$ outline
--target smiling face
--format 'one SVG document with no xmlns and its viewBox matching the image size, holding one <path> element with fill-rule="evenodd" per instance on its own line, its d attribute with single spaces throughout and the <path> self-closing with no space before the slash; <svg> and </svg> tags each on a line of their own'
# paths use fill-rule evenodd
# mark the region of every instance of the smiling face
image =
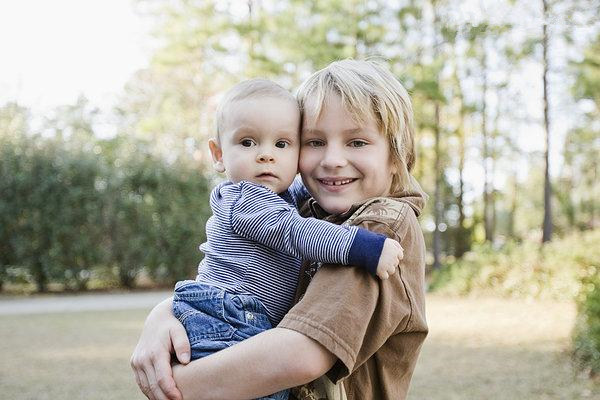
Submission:
<svg viewBox="0 0 600 400">
<path fill-rule="evenodd" d="M 299 136 L 298 131 L 300 114 L 296 102 L 276 97 L 256 97 L 232 102 L 228 107 L 218 142 L 213 139 L 208 141 L 215 167 L 218 172 L 225 172 L 229 180 L 235 183 L 245 180 L 264 185 L 276 193 L 281 193 L 288 189 L 297 173 L 299 149 Z"/>
<path fill-rule="evenodd" d="M 385 196 L 389 194 L 395 169 L 391 161 L 388 140 L 380 133 L 374 118 L 368 118 L 363 124 L 358 124 L 344 107 L 340 97 L 336 95 L 329 95 L 319 118 L 305 112 L 301 139 L 302 145 L 299 166 L 303 181 L 312 195 L 322 208 L 332 214 L 340 214 L 350 209 L 353 204 L 360 203 L 371 197 Z M 311 110 L 311 100 L 307 99 L 305 109 Z"/>
</svg>

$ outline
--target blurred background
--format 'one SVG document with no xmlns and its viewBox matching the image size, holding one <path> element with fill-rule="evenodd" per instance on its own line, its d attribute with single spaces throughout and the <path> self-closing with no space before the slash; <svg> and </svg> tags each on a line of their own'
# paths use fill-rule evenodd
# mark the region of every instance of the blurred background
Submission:
<svg viewBox="0 0 600 400">
<path fill-rule="evenodd" d="M 592 0 L 354 1 L 239 0 L 25 1 L 0 3 L 0 294 L 0 304 L 21 295 L 168 288 L 177 280 L 194 276 L 209 210 L 208 194 L 219 177 L 212 173 L 206 142 L 213 132 L 213 115 L 221 95 L 238 80 L 267 76 L 293 91 L 311 73 L 338 59 L 376 57 L 383 60 L 412 94 L 417 127 L 418 157 L 414 174 L 430 197 L 421 224 L 426 238 L 431 332 L 413 383 L 412 398 L 590 398 L 600 394 L 596 377 L 600 371 L 600 198 L 597 168 L 600 151 L 600 1 Z M 127 360 L 147 309 L 130 319 L 109 312 L 90 319 L 89 331 L 98 332 L 97 321 L 103 321 L 126 341 L 114 350 L 115 360 Z M 15 398 L 56 398 L 20 375 L 8 364 L 1 366 L 0 383 Z M 127 388 L 120 399 L 136 393 L 126 365 L 119 364 L 111 387 Z M 58 336 L 73 317 L 59 314 L 39 321 Z M 0 317 L 8 338 L 34 318 Z M 62 359 L 64 368 L 74 368 L 84 351 Z M 4 349 L 23 363 L 18 344 L 7 342 Z M 94 395 L 84 391 L 60 392 L 60 396 Z M 514 377 L 516 372 L 536 373 L 523 381 Z M 484 362 L 492 362 L 490 374 L 480 370 Z M 111 358 L 104 369 L 114 371 Z M 515 343 L 505 342 L 513 331 Z M 427 380 L 434 370 L 438 379 Z"/>
</svg>

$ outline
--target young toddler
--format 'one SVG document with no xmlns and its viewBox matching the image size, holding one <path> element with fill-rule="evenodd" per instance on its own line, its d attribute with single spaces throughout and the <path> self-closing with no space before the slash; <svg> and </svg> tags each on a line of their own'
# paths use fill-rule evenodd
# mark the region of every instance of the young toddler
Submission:
<svg viewBox="0 0 600 400">
<path fill-rule="evenodd" d="M 277 325 L 292 305 L 302 259 L 320 262 L 360 266 L 383 279 L 394 273 L 402 256 L 402 249 L 398 242 L 354 226 L 340 226 L 312 218 L 301 218 L 297 211 L 298 205 L 310 196 L 299 178 L 295 179 L 298 167 L 300 111 L 294 97 L 282 87 L 268 80 L 256 79 L 239 83 L 226 94 L 217 111 L 217 137 L 208 141 L 216 172 L 226 173 L 228 180 L 218 185 L 211 193 L 210 202 L 213 214 L 206 224 L 207 241 L 199 247 L 206 254 L 199 266 L 196 280 L 181 281 L 176 284 L 173 303 L 174 314 L 186 328 L 192 349 L 192 359 L 206 356 Z M 332 192 L 345 182 L 325 182 Z M 287 399 L 287 391 L 282 391 L 269 398 Z"/>
</svg>

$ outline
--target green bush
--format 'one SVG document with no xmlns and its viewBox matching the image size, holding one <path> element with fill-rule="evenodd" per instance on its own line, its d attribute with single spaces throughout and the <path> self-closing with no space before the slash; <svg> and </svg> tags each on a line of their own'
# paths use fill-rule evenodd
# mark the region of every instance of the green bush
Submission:
<svg viewBox="0 0 600 400">
<path fill-rule="evenodd" d="M 536 242 L 510 243 L 497 251 L 487 244 L 476 247 L 462 258 L 453 262 L 434 272 L 431 277 L 430 290 L 448 294 L 463 295 L 472 293 L 483 294 L 483 293 L 522 298 L 544 298 L 572 300 L 580 290 L 581 283 L 579 277 L 591 265 L 600 265 L 600 230 L 576 233 L 556 240 L 542 247 Z"/>
<path fill-rule="evenodd" d="M 581 290 L 577 299 L 578 311 L 578 315 L 573 334 L 574 350 L 574 356 L 579 366 L 593 375 L 600 375 L 600 264 L 591 265 L 582 275 L 581 284 Z"/>
<path fill-rule="evenodd" d="M 208 181 L 197 169 L 180 162 L 169 163 L 136 149 L 135 143 L 120 143 L 120 139 L 92 142 L 87 146 L 75 146 L 60 138 L 44 138 L 40 136 L 0 136 L 0 257 L 0 284 L 30 282 L 39 292 L 48 290 L 50 284 L 58 284 L 64 289 L 85 290 L 92 278 L 101 277 L 124 287 L 133 287 L 138 274 L 144 269 L 158 284 L 170 284 L 179 279 L 192 276 L 201 257 L 197 244 L 205 240 L 204 227 L 210 212 L 208 198 L 210 189 Z"/>
</svg>

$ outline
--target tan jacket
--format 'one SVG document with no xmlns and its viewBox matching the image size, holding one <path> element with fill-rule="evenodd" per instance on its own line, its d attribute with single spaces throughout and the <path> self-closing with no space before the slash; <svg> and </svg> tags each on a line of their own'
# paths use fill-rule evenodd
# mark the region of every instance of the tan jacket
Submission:
<svg viewBox="0 0 600 400">
<path fill-rule="evenodd" d="M 345 215 L 325 217 L 323 210 L 312 200 L 308 205 L 313 215 L 338 223 L 347 223 L 361 226 L 375 232 L 381 233 L 400 242 L 404 250 L 404 258 L 397 273 L 382 281 L 360 268 L 337 265 L 320 265 L 316 263 L 305 265 L 301 273 L 298 294 L 300 301 L 291 309 L 278 326 L 295 330 L 317 341 L 335 355 L 339 359 L 327 375 L 333 383 L 343 380 L 343 397 L 352 400 L 397 400 L 405 398 L 420 349 L 428 330 L 425 318 L 424 286 L 425 248 L 423 236 L 417 218 L 424 205 L 424 199 L 416 193 L 403 193 L 393 198 L 375 198 L 353 208 Z M 318 399 L 313 384 L 294 390 L 291 399 Z"/>
</svg>

